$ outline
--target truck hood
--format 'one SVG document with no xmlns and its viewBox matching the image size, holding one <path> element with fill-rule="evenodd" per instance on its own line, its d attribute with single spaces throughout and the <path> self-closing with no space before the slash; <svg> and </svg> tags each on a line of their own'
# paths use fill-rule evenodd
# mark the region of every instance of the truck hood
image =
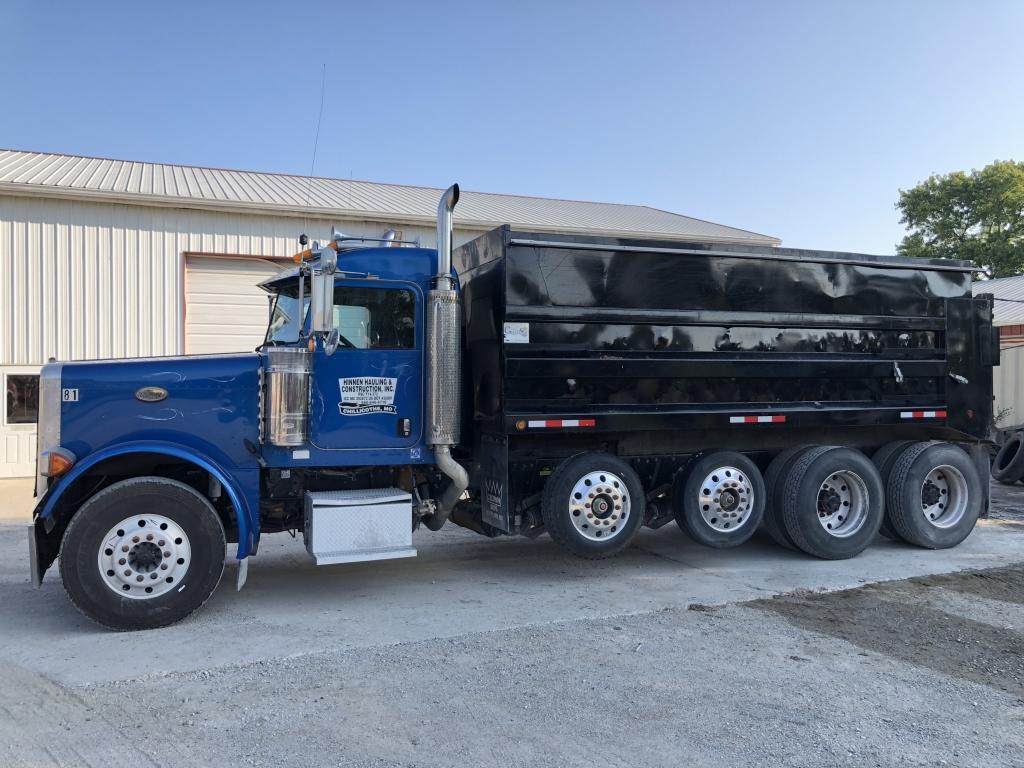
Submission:
<svg viewBox="0 0 1024 768">
<path fill-rule="evenodd" d="M 43 407 L 44 419 L 59 418 L 59 444 L 74 453 L 78 461 L 112 446 L 128 443 L 168 444 L 203 454 L 224 467 L 250 467 L 258 464 L 259 427 L 260 355 L 247 353 L 50 364 L 60 366 L 60 383 L 58 407 Z"/>
</svg>

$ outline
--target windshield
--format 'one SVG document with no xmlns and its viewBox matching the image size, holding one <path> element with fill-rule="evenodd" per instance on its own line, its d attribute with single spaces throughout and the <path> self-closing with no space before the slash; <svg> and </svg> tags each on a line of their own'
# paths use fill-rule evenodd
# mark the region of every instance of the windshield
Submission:
<svg viewBox="0 0 1024 768">
<path fill-rule="evenodd" d="M 273 311 L 265 339 L 265 343 L 293 343 L 298 341 L 303 319 L 309 307 L 309 300 L 308 295 L 303 297 L 303 306 L 300 314 L 297 296 L 284 293 L 279 293 L 275 301 Z"/>
</svg>

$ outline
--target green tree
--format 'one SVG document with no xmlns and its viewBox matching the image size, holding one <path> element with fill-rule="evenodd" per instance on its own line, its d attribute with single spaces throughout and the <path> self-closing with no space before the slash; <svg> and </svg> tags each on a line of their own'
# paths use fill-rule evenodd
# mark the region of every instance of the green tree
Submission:
<svg viewBox="0 0 1024 768">
<path fill-rule="evenodd" d="M 979 170 L 932 176 L 910 190 L 901 190 L 897 208 L 902 214 L 901 222 L 911 231 L 897 247 L 901 255 L 932 258 L 952 258 L 970 260 L 985 277 L 1001 277 L 1024 274 L 1024 162 L 997 161 Z"/>
</svg>

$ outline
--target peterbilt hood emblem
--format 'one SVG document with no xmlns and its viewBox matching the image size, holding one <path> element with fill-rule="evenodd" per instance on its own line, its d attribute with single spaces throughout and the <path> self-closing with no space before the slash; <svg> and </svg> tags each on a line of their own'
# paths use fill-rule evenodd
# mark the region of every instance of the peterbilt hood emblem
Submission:
<svg viewBox="0 0 1024 768">
<path fill-rule="evenodd" d="M 168 395 L 168 391 L 162 387 L 152 386 L 148 386 L 138 389 L 135 393 L 136 399 L 143 402 L 158 402 L 164 400 Z"/>
</svg>

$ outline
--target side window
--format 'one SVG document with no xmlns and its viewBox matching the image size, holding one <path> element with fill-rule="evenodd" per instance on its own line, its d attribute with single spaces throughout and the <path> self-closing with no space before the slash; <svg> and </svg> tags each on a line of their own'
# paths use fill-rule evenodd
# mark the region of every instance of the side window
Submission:
<svg viewBox="0 0 1024 768">
<path fill-rule="evenodd" d="M 28 424 L 37 422 L 38 414 L 38 399 L 39 377 L 34 375 L 7 374 L 6 379 L 6 409 L 5 416 L 7 424 Z"/>
<path fill-rule="evenodd" d="M 333 322 L 341 337 L 353 347 L 361 349 L 412 349 L 415 345 L 415 299 L 412 291 L 404 289 L 376 288 L 337 286 L 334 295 Z"/>
</svg>

